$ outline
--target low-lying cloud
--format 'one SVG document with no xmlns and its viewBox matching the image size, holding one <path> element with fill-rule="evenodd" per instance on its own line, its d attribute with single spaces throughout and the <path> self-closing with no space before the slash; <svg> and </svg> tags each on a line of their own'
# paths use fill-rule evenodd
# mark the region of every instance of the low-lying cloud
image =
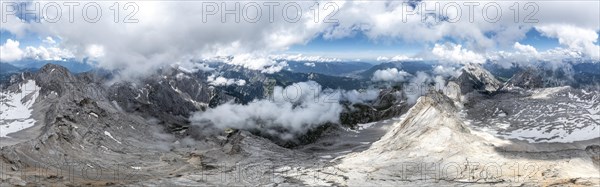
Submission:
<svg viewBox="0 0 600 187">
<path fill-rule="evenodd" d="M 388 69 L 379 70 L 375 71 L 372 78 L 372 81 L 386 81 L 397 82 L 404 81 L 407 77 L 412 75 L 402 70 L 398 70 L 397 68 L 386 68 Z"/>
<path fill-rule="evenodd" d="M 259 70 L 263 73 L 267 73 L 272 74 L 281 71 L 283 68 L 288 66 L 286 61 L 278 62 L 266 56 L 262 56 L 246 53 L 244 54 L 236 55 L 230 60 L 226 60 L 222 62 L 233 65 L 241 66 L 248 69 L 255 70 Z"/>
<path fill-rule="evenodd" d="M 375 100 L 379 96 L 380 92 L 379 90 L 373 89 L 370 89 L 366 90 L 360 91 L 354 90 L 346 91 L 342 91 L 338 92 L 341 94 L 340 100 L 347 101 L 351 103 L 363 103 L 369 101 Z"/>
<path fill-rule="evenodd" d="M 207 82 L 211 85 L 216 86 L 228 86 L 232 85 L 243 86 L 246 84 L 246 81 L 242 79 L 232 79 L 223 77 L 223 76 L 212 75 L 207 78 Z"/>
<path fill-rule="evenodd" d="M 293 138 L 297 135 L 306 133 L 308 130 L 327 122 L 337 123 L 343 108 L 338 102 L 338 98 L 327 98 L 328 94 L 321 92 L 321 86 L 315 82 L 303 82 L 293 84 L 287 87 L 275 87 L 271 99 L 257 100 L 246 105 L 230 103 L 224 104 L 204 112 L 195 113 L 191 118 L 192 124 L 205 127 L 214 127 L 218 129 L 224 129 L 229 128 L 249 130 L 258 130 L 264 133 L 284 139 L 288 140 Z"/>
<path fill-rule="evenodd" d="M 424 72 L 418 71 L 416 75 L 409 80 L 407 87 L 403 90 L 409 104 L 415 104 L 419 97 L 428 94 L 431 90 L 440 91 L 449 94 L 456 92 L 455 88 L 451 88 L 447 86 L 447 81 L 454 76 L 459 76 L 459 74 L 439 74 L 434 71 L 432 75 Z M 452 69 L 450 68 L 444 68 L 447 69 Z"/>
<path fill-rule="evenodd" d="M 299 135 L 303 135 L 310 130 L 326 123 L 339 123 L 340 115 L 344 108 L 339 101 L 362 102 L 375 99 L 378 95 L 378 91 L 372 90 L 361 92 L 355 90 L 347 91 L 326 89 L 325 91 L 319 84 L 313 81 L 295 83 L 286 87 L 275 87 L 270 98 L 254 101 L 244 105 L 243 104 L 227 103 L 208 110 L 203 112 L 198 112 L 192 115 L 190 119 L 193 125 L 200 126 L 200 129 L 217 129 L 222 130 L 228 128 L 259 131 L 264 134 L 280 138 L 284 140 L 291 140 Z"/>
</svg>

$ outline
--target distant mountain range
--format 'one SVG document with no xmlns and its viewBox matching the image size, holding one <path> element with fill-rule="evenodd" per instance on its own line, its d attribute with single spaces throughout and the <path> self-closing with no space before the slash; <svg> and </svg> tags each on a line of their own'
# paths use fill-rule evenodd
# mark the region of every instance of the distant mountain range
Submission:
<svg viewBox="0 0 600 187">
<path fill-rule="evenodd" d="M 317 73 L 326 75 L 337 76 L 350 76 L 357 73 L 364 71 L 376 65 L 375 64 L 363 62 L 314 62 L 292 61 L 288 61 L 288 67 L 290 71 L 304 73 Z"/>
<path fill-rule="evenodd" d="M 0 73 L 7 73 L 16 72 L 22 70 L 37 70 L 41 68 L 47 64 L 54 64 L 62 66 L 68 69 L 70 72 L 77 73 L 85 72 L 94 69 L 94 66 L 89 64 L 88 60 L 80 61 L 72 59 L 62 60 L 44 60 L 24 59 L 9 63 L 0 63 L 1 67 L 0 68 Z"/>
<path fill-rule="evenodd" d="M 21 69 L 17 67 L 7 63 L 0 63 L 0 73 L 4 73 L 15 72 Z"/>
</svg>

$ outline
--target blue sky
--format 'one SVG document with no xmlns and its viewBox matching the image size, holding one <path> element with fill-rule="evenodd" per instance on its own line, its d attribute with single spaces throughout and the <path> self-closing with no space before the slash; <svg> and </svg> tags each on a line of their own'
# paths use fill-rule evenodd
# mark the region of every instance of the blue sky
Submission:
<svg viewBox="0 0 600 187">
<path fill-rule="evenodd" d="M 560 46 L 558 39 L 554 38 L 551 38 L 544 36 L 539 32 L 535 29 L 532 29 L 526 33 L 526 38 L 520 41 L 521 44 L 525 44 L 533 46 L 537 49 L 542 51 L 545 50 L 552 49 Z"/>
<path fill-rule="evenodd" d="M 360 56 L 372 56 L 375 54 L 387 56 L 403 54 L 406 55 L 414 55 L 423 49 L 423 43 L 405 42 L 398 40 L 371 40 L 361 32 L 356 32 L 356 33 L 348 37 L 337 39 L 325 39 L 321 34 L 306 44 L 293 45 L 287 52 L 292 53 L 311 54 L 318 55 L 327 55 L 344 54 Z"/>
<path fill-rule="evenodd" d="M 2 44 L 6 43 L 7 39 L 17 40 L 21 43 L 21 47 L 28 46 L 37 46 L 41 44 L 42 42 L 42 38 L 38 35 L 34 33 L 28 32 L 23 36 L 19 37 L 17 37 L 13 34 L 9 32 L 2 30 L 0 30 L 0 43 Z"/>
</svg>

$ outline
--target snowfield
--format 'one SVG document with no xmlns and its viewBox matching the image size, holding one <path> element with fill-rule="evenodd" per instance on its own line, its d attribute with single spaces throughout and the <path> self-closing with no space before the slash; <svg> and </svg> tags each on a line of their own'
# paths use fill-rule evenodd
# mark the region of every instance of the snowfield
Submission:
<svg viewBox="0 0 600 187">
<path fill-rule="evenodd" d="M 19 92 L 4 92 L 0 93 L 0 100 L 2 101 L 0 105 L 0 137 L 7 137 L 9 133 L 14 133 L 25 129 L 30 127 L 34 125 L 36 121 L 35 119 L 31 118 L 32 112 L 33 110 L 31 108 L 34 103 L 39 95 L 39 88 L 34 80 L 29 80 L 23 84 L 19 85 Z"/>
<path fill-rule="evenodd" d="M 506 138 L 513 139 L 525 140 L 531 143 L 540 142 L 554 142 L 567 143 L 579 141 L 583 141 L 592 139 L 600 137 L 600 127 L 597 125 L 590 125 L 579 129 L 575 129 L 570 132 L 564 129 L 552 129 L 548 131 L 535 129 L 521 129 L 514 131 L 509 134 L 505 135 L 499 135 Z"/>
<path fill-rule="evenodd" d="M 569 86 L 566 86 L 562 87 L 546 88 L 536 89 L 531 97 L 533 99 L 549 99 L 552 95 L 557 93 L 563 90 L 570 88 Z"/>
<path fill-rule="evenodd" d="M 468 120 L 475 128 L 489 133 L 501 138 L 522 140 L 531 143 L 568 143 L 593 139 L 600 138 L 600 115 L 599 111 L 600 103 L 600 93 L 597 91 L 588 91 L 580 89 L 576 89 L 568 87 L 545 88 L 533 90 L 531 96 L 527 97 L 516 97 L 513 95 L 500 95 L 493 99 L 479 101 L 471 108 L 466 110 L 470 117 Z"/>
</svg>

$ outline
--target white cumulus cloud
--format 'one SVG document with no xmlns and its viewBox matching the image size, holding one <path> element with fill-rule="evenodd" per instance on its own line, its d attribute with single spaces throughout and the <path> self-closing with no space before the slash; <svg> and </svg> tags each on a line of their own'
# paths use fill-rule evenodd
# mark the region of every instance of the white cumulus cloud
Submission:
<svg viewBox="0 0 600 187">
<path fill-rule="evenodd" d="M 530 45 L 525 45 L 518 43 L 520 42 L 515 42 L 514 46 L 513 47 L 519 52 L 531 55 L 537 56 L 538 54 L 538 52 L 536 48 Z"/>
<path fill-rule="evenodd" d="M 29 46 L 25 48 L 25 52 L 24 57 L 39 60 L 61 60 L 65 59 L 74 58 L 74 54 L 70 51 L 66 49 L 62 49 L 57 47 L 49 47 L 47 48 L 43 46 L 35 47 Z"/>
<path fill-rule="evenodd" d="M 9 62 L 23 59 L 24 58 L 28 59 L 43 60 L 60 60 L 72 58 L 76 57 L 70 50 L 61 48 L 54 46 L 46 47 L 41 45 L 37 47 L 33 46 L 27 46 L 24 50 L 20 48 L 20 42 L 12 39 L 7 39 L 6 43 L 0 47 L 0 51 L 1 53 L 0 57 L 0 61 L 5 62 Z"/>
<path fill-rule="evenodd" d="M 435 58 L 439 60 L 448 62 L 464 64 L 469 63 L 485 63 L 486 59 L 483 55 L 467 49 L 459 44 L 447 43 L 445 44 L 435 44 L 431 52 L 435 57 Z"/>
<path fill-rule="evenodd" d="M 19 60 L 21 59 L 24 53 L 19 47 L 20 43 L 21 42 L 10 39 L 7 39 L 5 44 L 0 46 L 0 61 L 5 62 L 9 62 Z"/>
<path fill-rule="evenodd" d="M 212 75 L 207 78 L 207 82 L 211 85 L 216 86 L 228 86 L 232 85 L 243 86 L 246 84 L 246 81 L 242 79 L 231 79 L 220 76 Z"/>
<path fill-rule="evenodd" d="M 598 41 L 598 34 L 595 30 L 582 28 L 570 25 L 558 24 L 552 24 L 548 25 L 537 26 L 536 29 L 546 36 L 554 38 L 557 38 L 560 44 L 567 46 L 572 49 L 579 51 L 593 58 L 600 58 L 600 47 L 594 43 Z"/>
</svg>

